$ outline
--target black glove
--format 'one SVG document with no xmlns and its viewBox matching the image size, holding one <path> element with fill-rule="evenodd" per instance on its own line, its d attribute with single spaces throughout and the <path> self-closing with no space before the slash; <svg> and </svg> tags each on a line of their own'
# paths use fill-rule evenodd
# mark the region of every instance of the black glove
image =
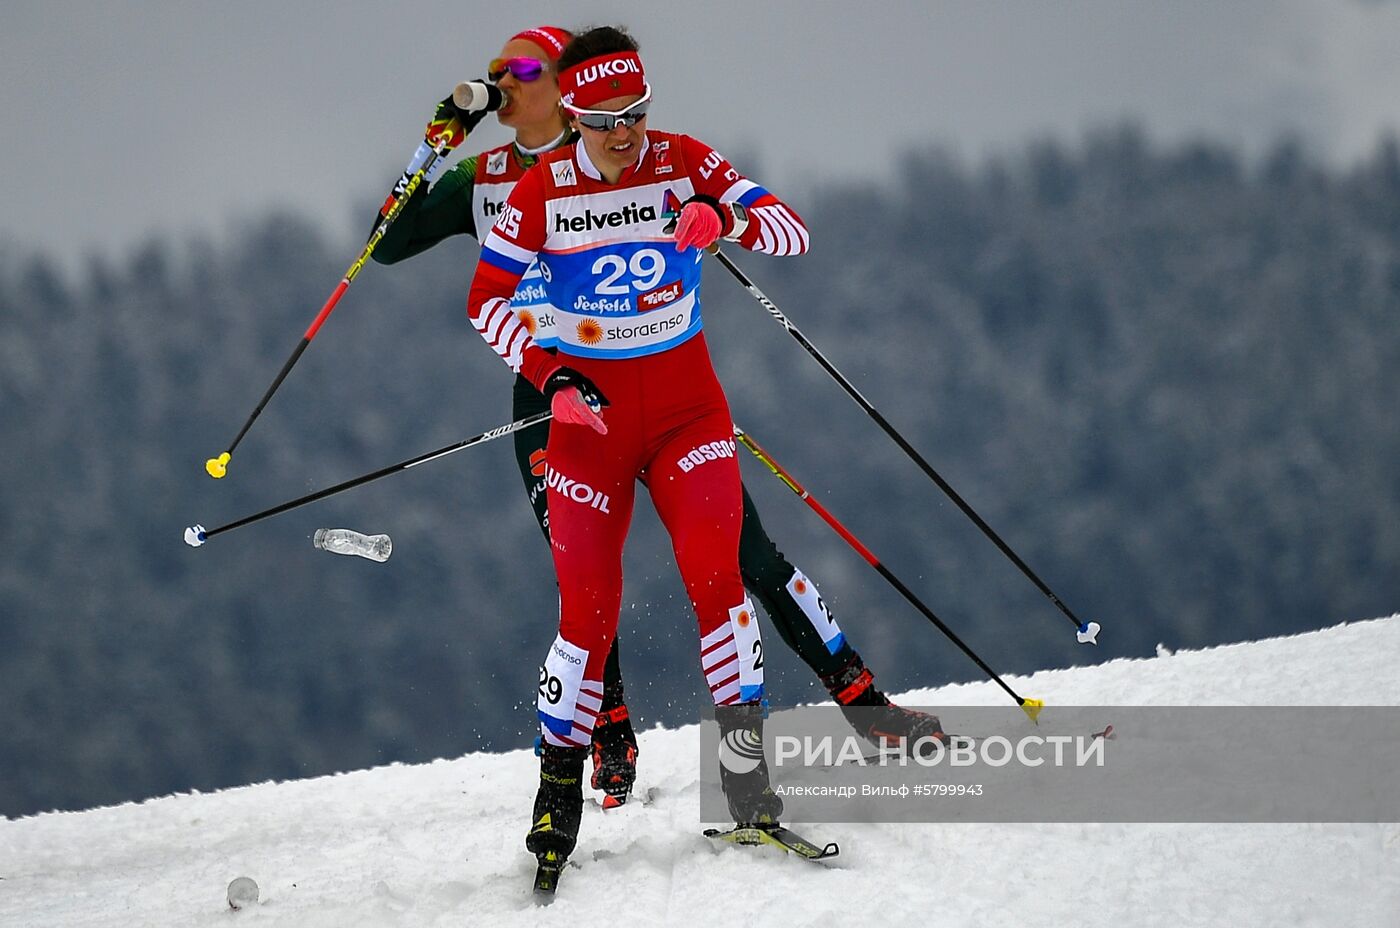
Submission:
<svg viewBox="0 0 1400 928">
<path fill-rule="evenodd" d="M 577 387 L 584 401 L 596 412 L 601 408 L 611 405 L 608 400 L 591 380 L 581 373 L 569 367 L 561 367 L 546 380 L 541 389 L 544 396 L 549 400 L 559 391 L 568 387 Z"/>
</svg>

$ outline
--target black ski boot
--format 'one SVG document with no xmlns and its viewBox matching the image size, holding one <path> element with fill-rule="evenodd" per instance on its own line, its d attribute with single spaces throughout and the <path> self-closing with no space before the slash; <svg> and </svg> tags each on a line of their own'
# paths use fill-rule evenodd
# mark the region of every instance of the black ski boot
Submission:
<svg viewBox="0 0 1400 928">
<path fill-rule="evenodd" d="M 934 750 L 930 743 L 919 744 L 924 739 L 932 739 L 948 747 L 950 739 L 943 731 L 940 720 L 936 716 L 893 704 L 888 697 L 874 686 L 872 674 L 857 653 L 841 670 L 822 677 L 823 682 L 853 728 L 877 747 L 882 748 L 892 744 L 901 745 L 906 752 L 917 750 L 924 752 Z"/>
<path fill-rule="evenodd" d="M 570 748 L 544 744 L 541 749 L 540 783 L 534 804 L 531 829 L 526 838 L 526 848 L 536 856 L 538 863 L 535 887 L 536 894 L 552 896 L 562 869 L 576 844 L 583 803 L 582 790 L 583 767 L 588 753 L 586 748 Z"/>
<path fill-rule="evenodd" d="M 763 707 L 756 703 L 728 706 L 716 706 L 715 711 L 720 730 L 720 772 L 721 786 L 735 822 L 742 826 L 776 826 L 783 811 L 783 801 L 772 791 L 763 742 Z"/>
<path fill-rule="evenodd" d="M 635 783 L 638 749 L 627 706 L 619 698 L 613 703 L 605 693 L 603 705 L 596 719 L 592 737 L 592 787 L 605 793 L 602 805 L 605 810 L 615 808 L 627 802 Z"/>
</svg>

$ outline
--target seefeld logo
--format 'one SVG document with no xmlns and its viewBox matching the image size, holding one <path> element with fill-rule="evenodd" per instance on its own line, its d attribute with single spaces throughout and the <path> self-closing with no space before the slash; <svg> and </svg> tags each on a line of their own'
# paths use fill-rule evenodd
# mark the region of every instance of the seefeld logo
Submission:
<svg viewBox="0 0 1400 928">
<path fill-rule="evenodd" d="M 578 312 L 615 312 L 619 313 L 630 312 L 632 307 L 627 298 L 612 298 L 600 297 L 596 299 L 589 299 L 586 295 L 580 294 L 576 298 L 572 308 Z"/>
<path fill-rule="evenodd" d="M 575 502 L 582 504 L 606 514 L 611 514 L 608 505 L 611 497 L 599 492 L 590 486 L 565 476 L 546 463 L 546 484 L 561 495 Z"/>
<path fill-rule="evenodd" d="M 547 292 L 543 285 L 536 283 L 519 285 L 511 301 L 517 303 L 536 303 L 547 299 Z"/>
</svg>

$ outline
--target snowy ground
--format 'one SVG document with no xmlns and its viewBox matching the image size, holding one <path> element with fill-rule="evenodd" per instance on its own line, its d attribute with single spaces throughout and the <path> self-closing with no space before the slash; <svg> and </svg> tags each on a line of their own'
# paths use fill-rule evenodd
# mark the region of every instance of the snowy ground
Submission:
<svg viewBox="0 0 1400 928">
<path fill-rule="evenodd" d="M 814 825 L 804 830 L 815 840 L 840 840 L 842 855 L 829 868 L 761 850 L 721 847 L 698 835 L 697 726 L 642 733 L 639 789 L 658 788 L 655 803 L 604 813 L 589 805 L 575 859 L 551 908 L 539 909 L 529 895 L 534 862 L 522 847 L 538 762 L 526 751 L 364 771 L 298 782 L 261 784 L 209 795 L 184 795 L 90 811 L 0 821 L 0 926 L 295 926 L 301 928 L 376 926 L 716 924 L 989 926 L 1400 926 L 1400 825 Z M 1400 620 L 1399 616 L 1298 636 L 1034 675 L 1010 682 L 1018 691 L 1061 705 L 1400 705 Z M 996 705 L 1004 696 L 990 683 L 919 691 L 900 698 L 909 705 Z M 241 874 L 261 884 L 262 903 L 237 913 L 226 908 L 225 886 Z"/>
</svg>

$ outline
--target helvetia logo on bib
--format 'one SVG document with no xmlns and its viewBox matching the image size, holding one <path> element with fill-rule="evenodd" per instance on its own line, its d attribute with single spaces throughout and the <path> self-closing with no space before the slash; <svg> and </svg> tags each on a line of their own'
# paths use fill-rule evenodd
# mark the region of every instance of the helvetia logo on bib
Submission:
<svg viewBox="0 0 1400 928">
<path fill-rule="evenodd" d="M 559 233 L 581 233 L 657 221 L 657 212 L 655 206 L 650 205 L 642 206 L 634 201 L 618 209 L 602 213 L 597 213 L 585 207 L 582 215 L 571 215 L 557 214 L 555 218 L 555 231 Z"/>
</svg>

